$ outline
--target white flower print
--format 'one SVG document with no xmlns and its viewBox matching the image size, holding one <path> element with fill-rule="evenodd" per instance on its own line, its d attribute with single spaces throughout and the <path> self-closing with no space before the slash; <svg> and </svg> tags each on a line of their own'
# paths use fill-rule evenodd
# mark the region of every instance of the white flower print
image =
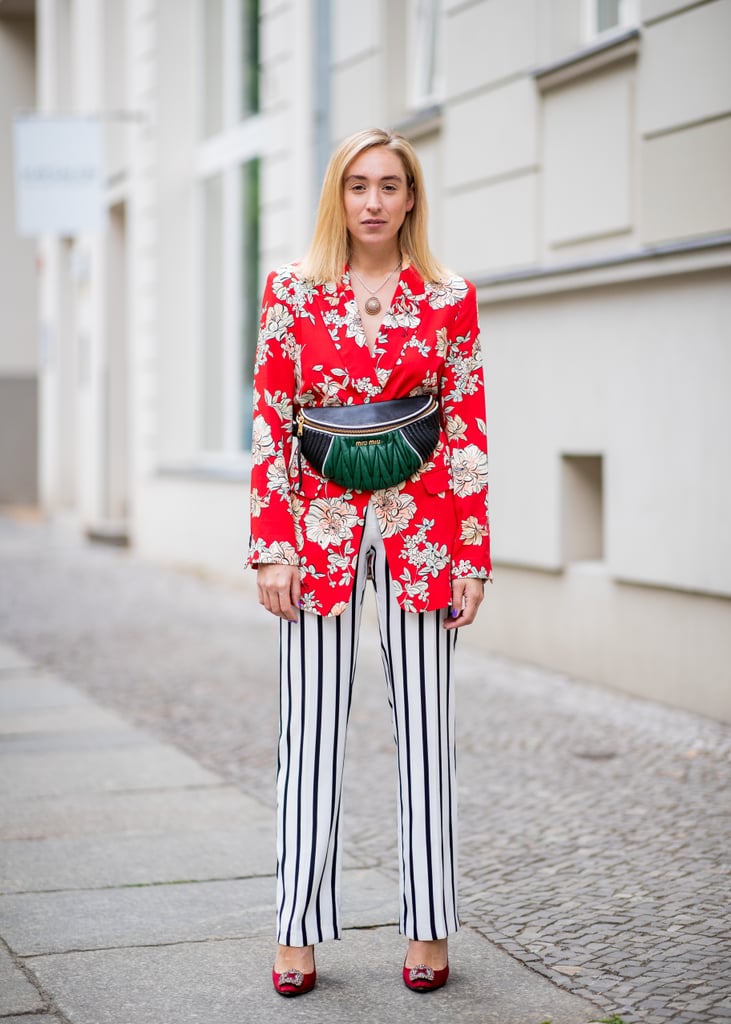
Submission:
<svg viewBox="0 0 731 1024">
<path fill-rule="evenodd" d="M 303 556 L 300 562 L 300 573 L 301 579 L 309 578 L 310 579 L 320 579 L 324 578 L 325 574 L 324 572 L 318 572 L 315 566 L 311 563 L 307 563 Z"/>
<path fill-rule="evenodd" d="M 346 336 L 353 338 L 358 346 L 362 347 L 367 345 L 367 341 L 360 314 L 355 299 L 347 302 L 345 306 L 346 314 L 344 318 L 338 318 L 339 324 L 345 325 L 346 331 Z"/>
<path fill-rule="evenodd" d="M 451 462 L 453 482 L 453 489 L 456 496 L 460 498 L 476 493 L 486 487 L 488 478 L 487 469 L 487 456 L 475 443 L 462 448 L 455 449 L 451 454 Z"/>
<path fill-rule="evenodd" d="M 319 612 L 319 605 L 313 592 L 309 591 L 309 592 L 302 593 L 300 600 L 300 607 L 302 611 L 314 613 Z"/>
<path fill-rule="evenodd" d="M 373 397 L 381 394 L 381 387 L 370 379 L 366 377 L 354 378 L 352 384 L 353 388 L 360 394 L 370 397 Z"/>
<path fill-rule="evenodd" d="M 313 300 L 315 291 L 313 283 L 299 278 L 294 278 L 292 284 L 292 303 L 301 315 L 307 315 L 309 319 L 314 322 L 314 318 L 311 313 L 305 314 L 305 307 L 311 304 Z"/>
<path fill-rule="evenodd" d="M 277 299 L 295 311 L 297 315 L 314 322 L 314 318 L 311 311 L 306 308 L 314 299 L 315 287 L 312 283 L 301 278 L 294 267 L 290 265 L 281 269 L 274 279 L 272 285 L 272 292 Z"/>
<path fill-rule="evenodd" d="M 269 343 L 261 330 L 258 337 L 255 353 L 254 371 L 257 372 L 265 365 L 271 356 L 271 351 Z"/>
<path fill-rule="evenodd" d="M 424 519 L 419 525 L 415 533 L 405 538 L 404 546 L 401 553 L 401 557 L 418 570 L 418 576 L 423 577 L 432 576 L 436 577 L 449 564 L 449 550 L 446 544 L 440 545 L 427 540 L 427 534 L 435 525 L 435 519 Z"/>
<path fill-rule="evenodd" d="M 350 542 L 347 543 L 341 552 L 333 551 L 328 553 L 328 575 L 331 586 L 349 584 L 353 577 L 355 572 L 356 552 Z"/>
<path fill-rule="evenodd" d="M 429 542 L 421 552 L 421 564 L 419 568 L 419 576 L 432 576 L 436 578 L 439 574 L 449 564 L 449 551 L 446 545 L 439 545 Z"/>
<path fill-rule="evenodd" d="M 462 559 L 457 563 L 452 566 L 451 575 L 452 579 L 477 578 L 485 580 L 491 578 L 485 570 L 473 564 L 466 559 Z"/>
<path fill-rule="evenodd" d="M 393 585 L 397 595 L 402 596 L 406 595 L 407 599 L 402 602 L 402 607 L 408 611 L 416 611 L 417 607 L 411 598 L 415 598 L 424 605 L 428 600 L 428 581 L 424 579 L 413 578 L 407 567 L 403 571 L 399 580 L 393 580 Z"/>
<path fill-rule="evenodd" d="M 404 530 L 417 511 L 414 499 L 411 495 L 404 494 L 397 486 L 373 492 L 373 503 L 383 537 L 391 537 Z"/>
<path fill-rule="evenodd" d="M 251 516 L 255 518 L 259 517 L 263 511 L 269 507 L 270 501 L 270 496 L 268 492 L 262 494 L 255 488 L 250 491 L 250 506 Z"/>
<path fill-rule="evenodd" d="M 294 335 L 288 332 L 281 344 L 283 355 L 291 361 L 297 367 L 299 362 L 298 358 L 299 350 L 297 341 Z"/>
<path fill-rule="evenodd" d="M 479 356 L 466 358 L 460 355 L 446 361 L 453 369 L 454 385 L 451 391 L 445 395 L 445 399 L 458 401 L 465 396 L 474 394 L 481 388 L 481 375 L 479 371 L 481 360 Z"/>
<path fill-rule="evenodd" d="M 294 546 L 288 542 L 273 542 L 267 545 L 263 539 L 258 539 L 254 545 L 252 551 L 252 559 L 255 563 L 262 564 L 277 563 L 297 566 L 300 562 Z"/>
<path fill-rule="evenodd" d="M 464 279 L 458 276 L 453 276 L 448 281 L 426 284 L 425 293 L 427 301 L 433 309 L 439 309 L 459 303 L 467 294 L 467 285 Z"/>
<path fill-rule="evenodd" d="M 434 527 L 434 520 L 424 519 L 416 527 L 416 531 L 405 538 L 401 556 L 411 564 L 417 567 L 422 564 L 421 552 L 421 548 L 426 542 L 427 532 Z"/>
<path fill-rule="evenodd" d="M 410 396 L 416 396 L 430 394 L 437 396 L 438 392 L 438 379 L 436 371 L 429 373 L 425 373 L 420 384 L 412 388 L 409 393 Z"/>
<path fill-rule="evenodd" d="M 446 421 L 446 431 L 448 439 L 451 442 L 462 440 L 466 437 L 468 427 L 465 421 L 458 415 L 448 415 Z"/>
<path fill-rule="evenodd" d="M 324 549 L 330 545 L 351 539 L 353 535 L 353 527 L 358 523 L 358 515 L 356 507 L 341 498 L 320 498 L 313 501 L 305 518 L 306 537 Z"/>
<path fill-rule="evenodd" d="M 267 485 L 270 493 L 277 493 L 283 496 L 287 495 L 289 490 L 289 478 L 283 455 L 278 455 L 274 460 L 270 462 L 267 468 Z"/>
<path fill-rule="evenodd" d="M 301 498 L 295 492 L 290 492 L 289 500 L 292 512 L 295 534 L 296 543 L 299 550 L 302 549 L 304 542 L 304 533 L 302 527 L 302 519 L 304 515 L 304 504 Z"/>
<path fill-rule="evenodd" d="M 270 426 L 266 421 L 263 415 L 258 415 L 254 417 L 253 426 L 251 456 L 253 465 L 259 465 L 265 462 L 273 456 L 276 450 Z"/>
<path fill-rule="evenodd" d="M 267 337 L 278 341 L 282 341 L 289 330 L 294 324 L 294 319 L 292 314 L 286 306 L 280 303 L 276 303 L 268 308 L 266 318 L 265 324 L 263 329 Z"/>
<path fill-rule="evenodd" d="M 322 381 L 317 386 L 317 402 L 312 404 L 331 405 L 336 405 L 347 404 L 342 397 L 343 392 L 347 383 L 347 378 L 343 378 L 340 382 L 328 374 L 323 374 Z"/>
<path fill-rule="evenodd" d="M 462 522 L 460 538 L 466 545 L 474 545 L 481 544 L 484 539 L 489 536 L 489 530 L 486 523 L 480 523 L 476 516 L 469 516 Z"/>
<path fill-rule="evenodd" d="M 405 344 L 404 348 L 414 349 L 424 358 L 428 358 L 430 350 L 430 346 L 427 341 L 414 337 Z"/>
<path fill-rule="evenodd" d="M 276 410 L 282 423 L 287 424 L 291 423 L 293 416 L 293 407 L 291 398 L 283 391 L 277 391 L 272 394 L 267 390 L 265 390 L 265 399 L 266 405 Z"/>
<path fill-rule="evenodd" d="M 406 302 L 402 298 L 388 310 L 383 319 L 383 327 L 390 329 L 397 327 L 409 329 L 417 327 L 419 323 L 419 319 L 416 313 L 415 307 L 411 304 Z"/>
</svg>

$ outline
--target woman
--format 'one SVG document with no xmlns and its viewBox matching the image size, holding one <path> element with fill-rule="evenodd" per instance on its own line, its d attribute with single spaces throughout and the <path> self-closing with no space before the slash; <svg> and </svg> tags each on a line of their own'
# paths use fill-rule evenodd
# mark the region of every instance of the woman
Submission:
<svg viewBox="0 0 731 1024">
<path fill-rule="evenodd" d="M 278 777 L 278 948 L 272 978 L 280 995 L 301 995 L 315 985 L 314 943 L 341 936 L 339 915 L 342 770 L 363 595 L 367 577 L 374 583 L 383 656 L 397 748 L 399 782 L 400 930 L 410 939 L 403 968 L 404 983 L 415 991 L 432 991 L 447 982 L 447 936 L 458 929 L 456 898 L 456 797 L 452 668 L 457 628 L 473 622 L 490 573 L 485 408 L 475 289 L 437 264 L 427 245 L 427 209 L 421 167 L 408 141 L 379 129 L 353 134 L 337 148 L 326 172 L 312 245 L 304 261 L 270 274 L 264 294 L 255 376 L 251 495 L 252 537 L 249 564 L 257 569 L 259 602 L 280 619 L 281 708 Z M 299 410 L 317 406 L 348 406 L 430 394 L 439 399 L 440 441 L 427 461 L 409 478 L 377 491 L 357 490 L 327 479 L 302 457 L 292 423 Z"/>
</svg>

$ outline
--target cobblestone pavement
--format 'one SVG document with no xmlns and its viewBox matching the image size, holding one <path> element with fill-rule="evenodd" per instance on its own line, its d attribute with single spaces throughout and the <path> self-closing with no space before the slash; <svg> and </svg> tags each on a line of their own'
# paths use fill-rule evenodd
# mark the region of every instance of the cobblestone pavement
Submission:
<svg viewBox="0 0 731 1024">
<path fill-rule="evenodd" d="M 724 1024 L 731 1021 L 731 944 L 729 882 L 731 871 L 731 728 L 698 717 L 618 695 L 547 672 L 475 652 L 465 630 L 459 641 L 459 742 L 462 918 L 539 973 L 634 1024 Z M 0 516 L 0 637 L 88 690 L 96 698 L 181 747 L 264 802 L 273 803 L 276 729 L 276 624 L 255 603 L 252 578 L 243 573 L 240 587 L 146 564 L 121 551 L 83 545 L 70 530 Z M 393 745 L 373 630 L 364 631 L 349 747 L 346 787 L 346 846 L 365 865 L 395 870 L 395 777 Z"/>
</svg>

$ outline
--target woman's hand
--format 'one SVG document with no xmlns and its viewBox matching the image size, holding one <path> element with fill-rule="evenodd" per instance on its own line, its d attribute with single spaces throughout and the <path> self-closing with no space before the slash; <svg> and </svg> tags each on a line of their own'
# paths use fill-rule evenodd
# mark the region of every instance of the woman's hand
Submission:
<svg viewBox="0 0 731 1024">
<path fill-rule="evenodd" d="M 277 563 L 260 565 L 257 570 L 257 584 L 260 604 L 273 614 L 290 622 L 296 622 L 298 618 L 297 610 L 300 598 L 300 579 L 298 567 Z"/>
<path fill-rule="evenodd" d="M 466 626 L 474 621 L 478 609 L 484 598 L 484 581 L 476 578 L 466 578 L 453 581 L 452 585 L 451 606 L 450 614 L 444 623 L 444 629 L 451 629 Z"/>
</svg>

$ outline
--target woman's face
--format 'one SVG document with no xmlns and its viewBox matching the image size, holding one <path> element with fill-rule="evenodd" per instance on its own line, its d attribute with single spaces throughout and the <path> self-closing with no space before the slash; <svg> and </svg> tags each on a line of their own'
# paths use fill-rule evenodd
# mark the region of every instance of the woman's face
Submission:
<svg viewBox="0 0 731 1024">
<path fill-rule="evenodd" d="M 396 240 L 407 213 L 412 209 L 414 202 L 413 190 L 409 187 L 404 166 L 399 155 L 383 146 L 376 146 L 367 150 L 354 159 L 346 170 L 344 180 L 344 204 L 347 228 L 352 246 L 356 249 L 360 246 L 376 247 Z"/>
</svg>

